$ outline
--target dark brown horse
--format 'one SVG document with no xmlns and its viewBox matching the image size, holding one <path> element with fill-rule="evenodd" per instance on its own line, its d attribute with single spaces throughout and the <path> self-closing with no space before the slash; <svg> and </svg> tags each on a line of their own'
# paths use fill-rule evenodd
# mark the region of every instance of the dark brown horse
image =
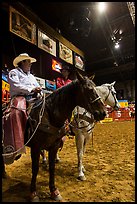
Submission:
<svg viewBox="0 0 137 204">
<path fill-rule="evenodd" d="M 49 152 L 48 156 L 49 164 L 49 187 L 51 195 L 51 198 L 57 200 L 61 200 L 62 198 L 58 190 L 55 185 L 55 174 L 54 176 L 55 168 L 55 159 L 57 152 L 60 147 L 62 143 L 62 137 L 66 134 L 65 127 L 65 121 L 71 117 L 73 109 L 78 105 L 84 108 L 92 114 L 93 114 L 95 120 L 99 121 L 103 119 L 106 115 L 106 109 L 103 103 L 97 93 L 95 89 L 95 85 L 93 81 L 85 76 L 84 77 L 77 73 L 77 79 L 72 82 L 64 87 L 60 88 L 47 97 L 43 96 L 43 101 L 40 105 L 35 108 L 33 108 L 30 114 L 30 120 L 28 120 L 28 124 L 29 128 L 26 128 L 26 132 L 25 137 L 27 142 L 29 134 L 31 138 L 27 146 L 31 147 L 32 171 L 32 176 L 30 188 L 31 194 L 31 201 L 38 201 L 39 197 L 38 197 L 36 189 L 36 182 L 37 176 L 39 169 L 39 163 L 40 153 L 41 149 L 45 149 Z"/>
</svg>

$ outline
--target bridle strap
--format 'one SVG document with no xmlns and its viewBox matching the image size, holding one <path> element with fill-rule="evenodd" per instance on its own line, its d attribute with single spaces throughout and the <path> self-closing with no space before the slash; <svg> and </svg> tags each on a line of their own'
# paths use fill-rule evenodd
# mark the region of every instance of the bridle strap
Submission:
<svg viewBox="0 0 137 204">
<path fill-rule="evenodd" d="M 110 94 L 111 90 L 111 88 L 109 86 L 108 89 L 109 90 L 108 94 L 105 99 L 105 102 L 107 100 Z"/>
<path fill-rule="evenodd" d="M 110 94 L 111 93 L 115 101 L 115 104 L 113 108 L 109 113 L 113 112 L 116 106 L 116 99 L 114 94 L 111 88 L 112 87 L 108 87 L 108 91 L 109 90 L 107 97 L 106 95 L 105 102 L 107 100 Z"/>
<path fill-rule="evenodd" d="M 90 103 L 93 103 L 101 99 L 101 97 L 99 96 Z"/>
</svg>

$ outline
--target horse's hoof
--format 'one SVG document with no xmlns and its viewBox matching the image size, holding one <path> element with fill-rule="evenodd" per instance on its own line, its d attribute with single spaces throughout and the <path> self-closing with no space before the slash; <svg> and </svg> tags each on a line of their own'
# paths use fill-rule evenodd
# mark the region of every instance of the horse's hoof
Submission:
<svg viewBox="0 0 137 204">
<path fill-rule="evenodd" d="M 51 192 L 51 199 L 55 200 L 56 201 L 62 201 L 63 199 L 61 195 L 60 194 L 59 190 L 57 188 L 55 191 Z"/>
<path fill-rule="evenodd" d="M 55 159 L 55 163 L 58 163 L 62 161 L 58 158 L 59 159 Z"/>
<path fill-rule="evenodd" d="M 6 179 L 7 177 L 7 175 L 5 171 L 3 172 L 2 173 L 2 178 Z"/>
<path fill-rule="evenodd" d="M 39 198 L 37 194 L 37 192 L 33 192 L 30 197 L 30 202 L 39 202 Z"/>
<path fill-rule="evenodd" d="M 78 179 L 82 181 L 85 181 L 86 179 L 86 177 L 84 176 L 79 176 Z"/>
<path fill-rule="evenodd" d="M 86 172 L 86 170 L 83 166 L 82 171 L 85 172 Z"/>
</svg>

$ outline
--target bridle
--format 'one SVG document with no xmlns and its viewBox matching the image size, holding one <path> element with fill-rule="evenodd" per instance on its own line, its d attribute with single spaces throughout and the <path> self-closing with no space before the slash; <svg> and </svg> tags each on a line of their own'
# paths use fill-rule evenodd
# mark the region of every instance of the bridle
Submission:
<svg viewBox="0 0 137 204">
<path fill-rule="evenodd" d="M 117 103 L 115 93 L 112 89 L 112 87 L 108 86 L 110 87 L 106 86 L 104 87 L 107 87 L 109 91 L 107 96 L 106 97 L 104 101 L 106 101 L 111 93 L 113 97 L 115 102 L 114 106 L 111 108 L 113 108 L 109 113 L 113 112 L 115 109 Z"/>
<path fill-rule="evenodd" d="M 101 99 L 101 97 L 99 95 L 97 98 L 91 101 L 92 104 Z"/>
</svg>

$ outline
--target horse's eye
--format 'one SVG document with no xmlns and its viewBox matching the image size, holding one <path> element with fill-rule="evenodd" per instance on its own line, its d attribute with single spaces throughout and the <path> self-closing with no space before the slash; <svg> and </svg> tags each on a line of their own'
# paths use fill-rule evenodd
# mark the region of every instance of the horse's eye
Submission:
<svg viewBox="0 0 137 204">
<path fill-rule="evenodd" d="M 93 89 L 93 88 L 89 82 L 87 85 L 87 86 L 89 89 Z"/>
</svg>

